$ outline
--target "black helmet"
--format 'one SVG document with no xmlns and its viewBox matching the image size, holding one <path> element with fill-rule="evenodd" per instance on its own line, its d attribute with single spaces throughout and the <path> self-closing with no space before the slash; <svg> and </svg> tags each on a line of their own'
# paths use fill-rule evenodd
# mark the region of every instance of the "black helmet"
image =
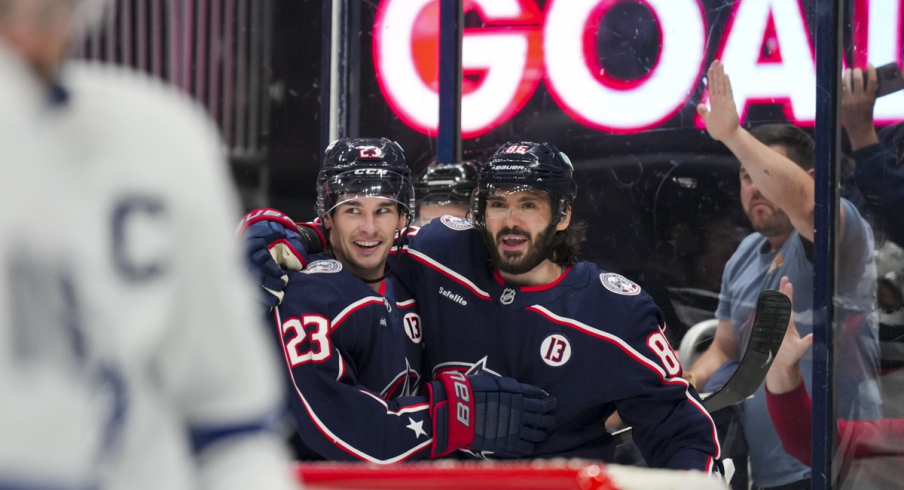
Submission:
<svg viewBox="0 0 904 490">
<path fill-rule="evenodd" d="M 332 143 L 325 151 L 323 165 L 317 177 L 317 214 L 322 218 L 341 202 L 341 196 L 354 195 L 359 197 L 376 196 L 386 197 L 397 202 L 404 207 L 411 220 L 414 207 L 414 192 L 410 177 L 410 169 L 406 162 L 404 152 L 399 144 L 386 138 L 342 138 Z"/>
<path fill-rule="evenodd" d="M 552 207 L 552 224 L 556 223 L 567 214 L 567 207 L 576 197 L 577 187 L 573 175 L 573 166 L 568 157 L 550 143 L 512 142 L 503 145 L 492 155 L 479 174 L 478 185 L 471 201 L 471 217 L 475 226 L 484 226 L 487 195 L 492 189 L 502 187 L 527 187 L 543 191 L 550 195 Z"/>
<path fill-rule="evenodd" d="M 470 203 L 471 195 L 476 186 L 481 164 L 476 161 L 466 161 L 458 163 L 438 163 L 434 161 L 429 164 L 425 172 L 414 183 L 417 204 L 431 204 Z"/>
</svg>

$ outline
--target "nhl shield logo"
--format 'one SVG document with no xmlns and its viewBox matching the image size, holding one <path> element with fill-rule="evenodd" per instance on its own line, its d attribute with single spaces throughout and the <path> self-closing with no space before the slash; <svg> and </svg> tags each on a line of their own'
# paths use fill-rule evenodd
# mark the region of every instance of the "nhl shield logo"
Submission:
<svg viewBox="0 0 904 490">
<path fill-rule="evenodd" d="M 621 275 L 613 273 L 602 273 L 600 277 L 602 284 L 609 290 L 617 294 L 631 296 L 639 294 L 641 289 L 637 284 Z"/>
<path fill-rule="evenodd" d="M 309 274 L 314 273 L 336 273 L 342 271 L 342 264 L 335 260 L 320 260 L 311 263 L 303 270 L 300 272 Z"/>
<path fill-rule="evenodd" d="M 457 217 L 449 215 L 445 215 L 440 218 L 440 220 L 443 224 L 449 228 L 454 230 L 459 231 L 467 230 L 473 228 L 472 224 L 468 219 L 464 218 Z"/>
<path fill-rule="evenodd" d="M 509 305 L 514 301 L 516 292 L 510 288 L 505 288 L 500 298 L 500 302 L 504 305 Z"/>
</svg>

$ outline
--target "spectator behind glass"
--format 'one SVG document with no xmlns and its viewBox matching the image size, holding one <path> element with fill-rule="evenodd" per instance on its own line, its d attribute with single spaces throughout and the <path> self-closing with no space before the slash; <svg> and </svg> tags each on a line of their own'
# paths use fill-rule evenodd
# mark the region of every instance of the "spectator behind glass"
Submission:
<svg viewBox="0 0 904 490">
<path fill-rule="evenodd" d="M 856 164 L 852 174 L 845 180 L 841 195 L 850 199 L 866 217 L 870 217 L 876 226 L 876 239 L 881 245 L 885 237 L 904 248 L 904 196 L 904 167 L 900 165 L 901 154 L 896 154 L 904 124 L 888 129 L 881 143 L 873 122 L 873 112 L 876 101 L 877 75 L 875 67 L 868 63 L 866 76 L 867 82 L 864 86 L 864 74 L 860 68 L 845 70 L 842 82 L 842 122 L 851 145 L 852 156 Z"/>
<path fill-rule="evenodd" d="M 811 399 L 802 381 L 800 362 L 812 345 L 812 334 L 801 337 L 792 318 L 790 322 L 781 347 L 766 377 L 766 395 L 769 414 L 781 439 L 784 450 L 806 465 L 811 465 L 812 420 L 811 415 Z M 872 478 L 885 478 L 881 481 L 871 480 L 869 488 L 904 488 L 904 482 L 900 478 L 900 472 L 904 465 L 904 418 L 888 418 L 871 421 L 847 420 L 842 418 L 837 421 L 838 426 L 835 443 L 847 448 L 838 452 L 840 473 L 842 478 L 846 478 L 855 458 L 857 463 L 870 465 Z M 782 277 L 780 290 L 793 301 L 793 288 L 787 277 Z M 846 480 L 847 487 L 857 488 L 858 484 Z"/>
<path fill-rule="evenodd" d="M 880 380 L 884 403 L 884 414 L 888 417 L 904 417 L 904 329 L 904 231 L 904 168 L 901 164 L 904 153 L 904 124 L 886 127 L 878 133 L 874 125 L 873 114 L 877 98 L 877 70 L 869 63 L 866 68 L 865 85 L 863 71 L 859 68 L 845 70 L 842 82 L 842 122 L 851 145 L 852 157 L 856 164 L 851 175 L 843 183 L 842 196 L 849 198 L 873 223 L 876 234 L 876 259 L 878 286 L 877 298 L 883 374 Z M 902 97 L 901 93 L 893 93 L 887 97 Z"/>
<path fill-rule="evenodd" d="M 795 320 L 806 334 L 813 330 L 812 291 L 814 222 L 813 140 L 805 133 L 792 125 L 765 125 L 748 132 L 739 126 L 730 81 L 718 59 L 708 70 L 710 109 L 702 104 L 697 107 L 712 137 L 724 143 L 740 161 L 741 197 L 743 207 L 755 231 L 744 240 L 725 267 L 716 317 L 719 321 L 714 341 L 689 370 L 688 377 L 705 391 L 711 391 L 723 383 L 736 368 L 738 357 L 748 341 L 757 295 L 764 289 L 778 289 L 781 277 L 789 276 L 799 289 L 794 311 Z M 841 238 L 838 244 L 840 305 L 836 319 L 844 327 L 839 331 L 838 410 L 849 419 L 878 418 L 880 404 L 876 379 L 878 353 L 873 306 L 875 299 L 875 267 L 872 256 L 873 239 L 870 227 L 850 203 L 843 199 L 840 214 Z M 771 423 L 765 404 L 764 389 L 762 385 L 741 407 L 741 422 L 749 450 L 753 485 L 758 488 L 809 488 L 810 469 L 780 450 L 781 443 Z M 811 361 L 809 357 L 802 361 L 805 383 L 810 381 Z"/>
</svg>

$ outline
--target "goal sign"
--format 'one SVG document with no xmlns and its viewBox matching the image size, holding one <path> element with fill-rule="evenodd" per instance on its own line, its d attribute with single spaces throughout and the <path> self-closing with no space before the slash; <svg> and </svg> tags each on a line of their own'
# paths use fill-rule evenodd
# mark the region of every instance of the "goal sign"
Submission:
<svg viewBox="0 0 904 490">
<path fill-rule="evenodd" d="M 558 106 L 576 121 L 591 128 L 613 133 L 633 133 L 663 125 L 699 93 L 708 60 L 707 47 L 718 46 L 714 57 L 722 60 L 732 78 L 735 97 L 742 119 L 749 103 L 781 104 L 788 119 L 801 126 L 812 126 L 815 118 L 815 68 L 814 53 L 801 0 L 737 0 L 723 30 L 708 25 L 702 0 L 548 0 L 543 11 L 534 0 L 465 0 L 465 10 L 477 14 L 485 27 L 464 29 L 462 45 L 463 89 L 461 130 L 465 138 L 476 137 L 500 125 L 523 108 L 542 80 Z M 391 109 L 411 128 L 435 136 L 438 126 L 438 0 L 383 0 L 378 7 L 374 30 L 373 55 L 378 84 Z M 613 7 L 625 1 L 639 2 L 651 13 L 660 32 L 661 48 L 649 73 L 638 80 L 619 80 L 604 72 L 599 65 L 595 36 L 600 21 Z M 859 67 L 868 60 L 877 66 L 901 59 L 901 0 L 859 0 L 854 21 L 855 60 Z M 875 119 L 880 124 L 904 119 L 904 97 L 884 97 L 876 104 Z"/>
</svg>

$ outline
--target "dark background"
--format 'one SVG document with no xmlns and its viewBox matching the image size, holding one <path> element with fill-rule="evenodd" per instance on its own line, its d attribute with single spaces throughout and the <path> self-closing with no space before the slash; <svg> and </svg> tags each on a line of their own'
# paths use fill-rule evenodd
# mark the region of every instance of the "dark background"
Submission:
<svg viewBox="0 0 904 490">
<path fill-rule="evenodd" d="M 712 316 L 724 264 L 749 229 L 738 200 L 738 165 L 725 148 L 694 126 L 695 106 L 703 92 L 702 84 L 676 115 L 655 129 L 635 134 L 609 134 L 578 124 L 559 108 L 542 82 L 524 107 L 506 122 L 479 137 L 463 141 L 464 158 L 483 159 L 503 142 L 513 140 L 551 141 L 570 156 L 575 165 L 579 189 L 574 216 L 589 223 L 583 258 L 636 280 L 651 293 L 666 312 L 675 339 L 688 325 Z M 265 159 L 252 166 L 235 165 L 237 181 L 244 191 L 247 209 L 263 205 L 277 208 L 302 221 L 314 216 L 314 185 L 322 148 L 321 134 L 323 2 L 301 0 L 275 1 L 273 53 L 269 65 L 272 78 L 270 131 Z M 406 126 L 390 109 L 377 86 L 372 57 L 372 29 L 378 1 L 362 1 L 360 5 L 361 28 L 351 35 L 361 54 L 358 60 L 350 60 L 361 81 L 352 95 L 358 104 L 360 125 L 352 136 L 387 136 L 403 144 L 411 166 L 419 172 L 435 154 L 435 140 Z M 659 49 L 660 36 L 651 14 L 642 3 L 629 1 L 614 6 L 600 22 L 597 37 L 599 62 L 610 74 L 628 80 L 642 77 L 649 71 Z M 705 0 L 706 20 L 711 39 L 719 40 L 733 9 L 729 0 Z M 745 125 L 786 121 L 780 105 L 750 105 Z M 812 1 L 806 0 L 803 7 L 813 38 Z M 712 61 L 719 42 L 708 42 L 706 62 Z M 466 27 L 480 26 L 479 16 L 467 14 Z"/>
</svg>

